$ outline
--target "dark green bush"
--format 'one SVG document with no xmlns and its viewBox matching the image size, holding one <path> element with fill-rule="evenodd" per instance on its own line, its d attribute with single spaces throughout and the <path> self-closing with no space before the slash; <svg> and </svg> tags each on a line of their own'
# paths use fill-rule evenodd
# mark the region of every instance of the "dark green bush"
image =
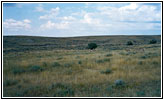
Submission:
<svg viewBox="0 0 164 100">
<path fill-rule="evenodd" d="M 133 45 L 133 44 L 130 40 L 129 42 L 128 40 L 127 45 Z"/>
<path fill-rule="evenodd" d="M 104 60 L 100 59 L 102 60 L 96 60 L 97 63 L 104 63 Z"/>
<path fill-rule="evenodd" d="M 114 56 L 112 54 L 107 54 L 106 57 Z"/>
<path fill-rule="evenodd" d="M 36 72 L 45 70 L 43 68 L 37 65 L 35 65 L 30 67 L 29 68 L 30 73 L 31 72 Z"/>
<path fill-rule="evenodd" d="M 142 56 L 139 58 L 144 59 L 148 58 L 148 56 Z"/>
<path fill-rule="evenodd" d="M 82 64 L 82 61 L 78 61 L 78 64 Z"/>
<path fill-rule="evenodd" d="M 92 50 L 97 48 L 97 44 L 95 43 L 89 43 L 88 45 L 88 49 L 91 49 Z"/>
<path fill-rule="evenodd" d="M 109 69 L 104 70 L 106 71 L 101 71 L 102 74 L 110 74 L 112 71 Z"/>
<path fill-rule="evenodd" d="M 143 65 L 143 61 L 139 61 L 138 63 L 139 65 Z"/>
<path fill-rule="evenodd" d="M 115 81 L 115 86 L 120 87 L 125 85 L 125 82 L 121 79 L 119 79 Z"/>
<path fill-rule="evenodd" d="M 12 71 L 13 74 L 20 74 L 25 72 L 26 71 L 22 68 L 14 68 Z"/>
<path fill-rule="evenodd" d="M 3 82 L 3 86 L 10 86 L 15 85 L 19 82 L 16 80 L 6 79 L 8 80 L 4 80 Z"/>
<path fill-rule="evenodd" d="M 148 43 L 153 44 L 157 43 L 158 42 L 154 39 L 153 39 Z"/>
</svg>

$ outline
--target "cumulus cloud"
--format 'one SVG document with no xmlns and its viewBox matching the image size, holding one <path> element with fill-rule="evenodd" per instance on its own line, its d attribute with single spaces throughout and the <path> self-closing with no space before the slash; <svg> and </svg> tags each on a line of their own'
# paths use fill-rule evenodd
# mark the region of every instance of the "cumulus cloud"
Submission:
<svg viewBox="0 0 164 100">
<path fill-rule="evenodd" d="M 30 26 L 31 21 L 27 19 L 22 20 L 24 21 L 19 21 L 12 19 L 7 19 L 3 22 L 3 26 L 5 29 L 18 31 L 19 30 L 24 29 L 22 30 L 27 30 L 31 28 L 31 24 Z"/>
<path fill-rule="evenodd" d="M 40 27 L 42 30 L 51 29 L 67 29 L 69 26 L 69 22 L 65 21 L 59 23 L 55 23 L 49 20 L 47 23 L 41 25 Z"/>
<path fill-rule="evenodd" d="M 118 6 L 105 6 L 95 7 L 96 10 L 93 12 L 87 11 L 83 9 L 82 10 L 78 12 L 74 12 L 69 15 L 66 16 L 66 15 L 59 17 L 57 15 L 57 11 L 58 13 L 60 9 L 59 8 L 55 8 L 51 9 L 51 11 L 43 17 L 44 20 L 44 17 L 48 19 L 47 23 L 42 24 L 40 27 L 42 29 L 46 30 L 50 29 L 53 30 L 57 29 L 62 31 L 62 29 L 66 29 L 71 32 L 71 31 L 75 33 L 78 32 L 84 33 L 93 32 L 96 34 L 97 33 L 105 33 L 112 32 L 114 33 L 120 31 L 129 31 L 138 30 L 136 31 L 143 30 L 160 30 L 160 21 L 161 15 L 159 10 L 155 10 L 157 9 L 156 6 L 150 5 L 143 5 L 136 3 L 132 3 L 125 5 L 117 7 Z M 90 9 L 89 6 L 88 9 Z M 156 22 L 157 20 L 157 24 Z"/>
<path fill-rule="evenodd" d="M 150 5 L 143 5 L 136 3 L 132 3 L 130 4 L 125 6 L 119 7 L 111 7 L 107 6 L 99 7 L 96 8 L 100 11 L 100 15 L 105 16 L 105 15 L 109 17 L 108 18 L 114 21 L 142 21 L 140 22 L 147 21 L 160 21 L 161 17 L 160 10 L 156 10 L 157 8 L 156 6 Z"/>
<path fill-rule="evenodd" d="M 98 18 L 93 18 L 94 13 L 86 13 L 83 15 L 83 19 L 80 20 L 80 24 L 81 23 L 92 25 L 100 25 L 101 23 L 100 24 L 100 19 Z"/>
<path fill-rule="evenodd" d="M 39 17 L 39 19 L 52 19 L 56 17 L 59 13 L 60 8 L 58 7 L 54 8 L 51 9 L 51 10 L 47 12 L 48 13 L 44 15 Z"/>
</svg>

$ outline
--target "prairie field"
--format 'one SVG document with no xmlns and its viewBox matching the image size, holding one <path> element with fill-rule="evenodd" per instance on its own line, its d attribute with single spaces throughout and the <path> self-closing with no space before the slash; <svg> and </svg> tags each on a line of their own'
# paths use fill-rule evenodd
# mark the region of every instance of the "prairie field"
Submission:
<svg viewBox="0 0 164 100">
<path fill-rule="evenodd" d="M 60 38 L 44 37 L 18 36 L 3 36 L 3 96 L 6 97 L 161 97 L 161 36 L 146 36 L 101 36 L 79 37 Z M 88 43 L 95 43 L 99 46 L 95 50 L 91 50 L 87 49 Z M 158 42 L 153 44 L 149 43 L 153 38 Z M 134 45 L 127 45 L 127 41 L 132 41 Z"/>
</svg>

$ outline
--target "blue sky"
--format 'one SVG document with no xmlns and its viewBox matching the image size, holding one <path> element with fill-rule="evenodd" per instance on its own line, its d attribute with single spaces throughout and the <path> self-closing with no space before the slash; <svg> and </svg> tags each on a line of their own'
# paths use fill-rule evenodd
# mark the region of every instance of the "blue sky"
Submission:
<svg viewBox="0 0 164 100">
<path fill-rule="evenodd" d="M 60 37 L 85 36 L 106 35 L 161 35 L 161 3 L 131 3 L 3 3 L 3 35 L 24 35 L 37 36 Z"/>
</svg>

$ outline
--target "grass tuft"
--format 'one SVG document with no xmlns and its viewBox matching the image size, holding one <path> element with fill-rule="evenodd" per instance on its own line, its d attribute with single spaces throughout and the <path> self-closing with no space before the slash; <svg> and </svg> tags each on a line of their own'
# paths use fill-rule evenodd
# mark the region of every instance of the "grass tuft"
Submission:
<svg viewBox="0 0 164 100">
<path fill-rule="evenodd" d="M 110 74 L 112 72 L 111 69 L 106 69 L 105 71 L 101 71 L 102 74 Z"/>
<path fill-rule="evenodd" d="M 41 67 L 37 65 L 35 65 L 30 67 L 29 67 L 28 71 L 31 72 L 37 72 L 45 70 Z"/>
<path fill-rule="evenodd" d="M 53 65 L 53 67 L 59 67 L 60 65 L 60 63 L 56 62 L 54 62 Z"/>
<path fill-rule="evenodd" d="M 20 68 L 14 68 L 12 71 L 12 73 L 16 75 L 17 74 L 21 74 L 25 72 L 26 72 L 25 69 L 18 67 Z"/>
</svg>

